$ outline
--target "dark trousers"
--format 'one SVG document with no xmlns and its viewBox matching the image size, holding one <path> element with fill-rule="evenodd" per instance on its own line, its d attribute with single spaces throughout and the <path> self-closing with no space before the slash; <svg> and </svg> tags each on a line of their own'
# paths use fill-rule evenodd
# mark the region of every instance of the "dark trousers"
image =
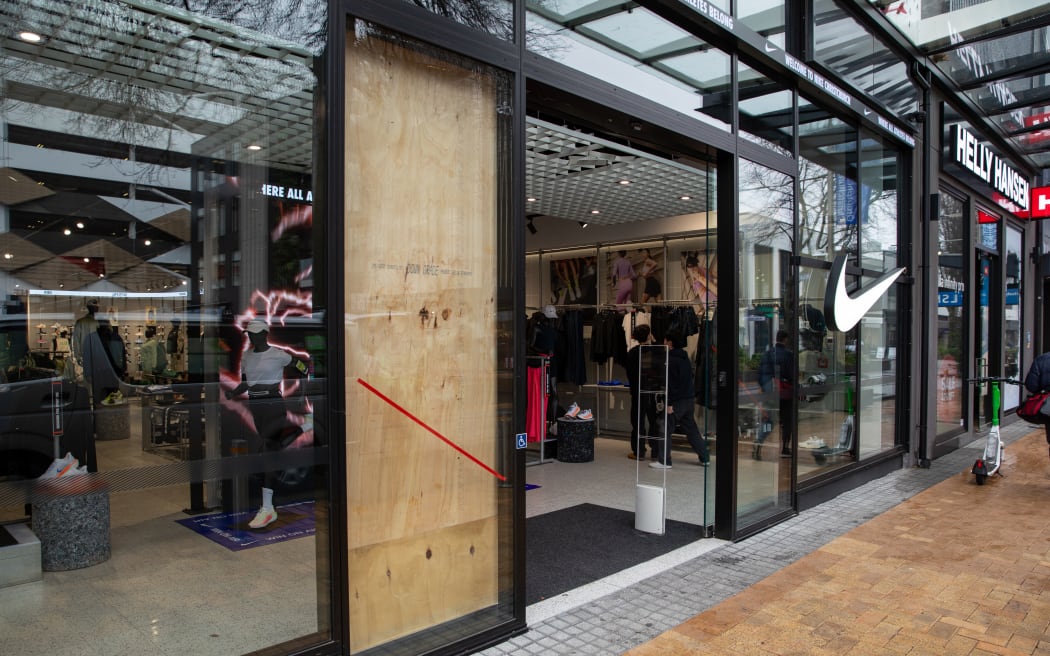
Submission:
<svg viewBox="0 0 1050 656">
<path fill-rule="evenodd" d="M 668 420 L 666 439 L 663 445 L 662 453 L 658 454 L 661 463 L 668 465 L 672 464 L 670 444 L 672 433 L 679 429 L 684 433 L 691 447 L 698 456 L 701 462 L 707 463 L 709 456 L 706 443 L 702 437 L 694 416 L 695 399 L 690 398 L 676 400 L 670 403 L 674 413 L 666 415 Z"/>
<path fill-rule="evenodd" d="M 288 418 L 288 405 L 285 399 L 277 393 L 271 396 L 253 397 L 249 398 L 248 407 L 252 415 L 261 444 L 258 445 L 263 453 L 283 450 L 291 441 L 301 433 L 301 429 Z M 260 497 L 262 487 L 274 489 L 279 472 L 265 471 L 261 480 L 257 476 L 253 477 L 250 493 L 254 499 Z"/>
<path fill-rule="evenodd" d="M 657 411 L 654 397 L 648 394 L 643 397 L 637 392 L 632 389 L 630 393 L 631 397 L 630 418 L 632 428 L 631 439 L 631 450 L 637 456 L 644 456 L 645 448 L 643 435 L 654 435 L 659 429 Z M 655 456 L 657 452 L 659 443 L 653 440 L 648 440 L 650 450 Z"/>
<path fill-rule="evenodd" d="M 792 447 L 796 425 L 794 414 L 794 408 L 793 399 L 780 399 L 778 406 L 778 416 L 777 420 L 780 427 L 782 453 L 789 453 Z M 765 430 L 765 426 L 760 426 L 757 434 L 756 445 L 761 446 L 771 431 Z M 773 423 L 764 411 L 761 417 L 761 424 Z"/>
</svg>

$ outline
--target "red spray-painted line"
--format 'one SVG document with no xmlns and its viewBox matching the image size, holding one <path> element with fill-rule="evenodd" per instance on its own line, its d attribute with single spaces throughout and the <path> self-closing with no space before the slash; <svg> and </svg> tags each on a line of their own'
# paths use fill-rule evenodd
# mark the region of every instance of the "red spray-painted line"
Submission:
<svg viewBox="0 0 1050 656">
<path fill-rule="evenodd" d="M 363 380 L 358 377 L 357 382 L 423 428 L 446 443 L 500 480 L 505 482 L 507 478 L 494 470 L 474 456 L 432 428 L 394 401 Z"/>
</svg>

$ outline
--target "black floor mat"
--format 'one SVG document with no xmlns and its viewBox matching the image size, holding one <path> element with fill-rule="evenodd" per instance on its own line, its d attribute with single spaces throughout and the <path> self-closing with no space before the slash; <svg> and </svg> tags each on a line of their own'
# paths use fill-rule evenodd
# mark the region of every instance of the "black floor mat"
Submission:
<svg viewBox="0 0 1050 656">
<path fill-rule="evenodd" d="M 634 530 L 634 512 L 587 504 L 580 505 L 526 519 L 527 554 L 526 559 L 526 603 L 531 604 L 557 595 L 641 563 L 702 538 L 702 527 L 667 519 L 664 536 Z"/>
</svg>

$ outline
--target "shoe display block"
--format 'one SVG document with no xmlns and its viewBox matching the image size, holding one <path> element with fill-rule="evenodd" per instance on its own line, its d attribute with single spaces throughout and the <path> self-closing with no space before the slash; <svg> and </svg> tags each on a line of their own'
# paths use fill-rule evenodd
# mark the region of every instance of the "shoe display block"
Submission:
<svg viewBox="0 0 1050 656">
<path fill-rule="evenodd" d="M 95 431 L 96 439 L 100 441 L 126 439 L 130 438 L 130 413 L 129 404 L 123 401 L 116 404 L 106 405 L 99 404 L 95 409 Z"/>
<path fill-rule="evenodd" d="M 575 463 L 590 462 L 594 460 L 594 443 L 596 426 L 594 420 L 581 420 L 569 418 L 558 418 L 558 443 L 557 458 L 560 462 Z"/>
<path fill-rule="evenodd" d="M 111 557 L 109 492 L 88 474 L 38 483 L 32 494 L 32 530 L 40 541 L 42 566 L 43 571 L 67 571 L 91 566 L 107 560 Z"/>
</svg>

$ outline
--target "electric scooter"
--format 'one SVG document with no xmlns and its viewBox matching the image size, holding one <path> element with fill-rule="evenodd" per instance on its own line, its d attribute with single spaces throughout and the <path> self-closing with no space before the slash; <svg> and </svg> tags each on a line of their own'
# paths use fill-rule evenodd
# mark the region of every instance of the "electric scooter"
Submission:
<svg viewBox="0 0 1050 656">
<path fill-rule="evenodd" d="M 999 470 L 1002 463 L 1004 448 L 1000 432 L 1001 396 L 1000 384 L 1012 384 L 1021 385 L 1020 381 L 1012 379 L 999 377 L 983 377 L 967 381 L 978 384 L 989 383 L 991 395 L 991 422 L 982 457 L 976 460 L 971 470 L 978 485 L 983 485 L 988 477 L 996 474 L 1003 476 Z"/>
</svg>

